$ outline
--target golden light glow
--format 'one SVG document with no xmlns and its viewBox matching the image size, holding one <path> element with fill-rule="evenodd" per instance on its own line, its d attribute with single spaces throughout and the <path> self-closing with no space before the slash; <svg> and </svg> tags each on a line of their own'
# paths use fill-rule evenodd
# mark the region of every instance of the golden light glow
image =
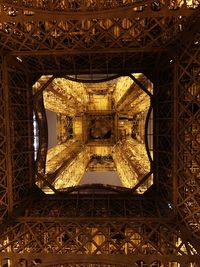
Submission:
<svg viewBox="0 0 200 267">
<path fill-rule="evenodd" d="M 74 138 L 77 140 L 82 140 L 83 128 L 83 120 L 82 122 L 83 118 L 82 117 L 78 117 L 78 116 L 74 118 L 73 123 Z"/>
<path fill-rule="evenodd" d="M 90 94 L 90 98 L 88 108 L 88 110 L 96 110 L 94 111 L 103 110 L 111 110 L 111 106 L 110 95 L 106 95 L 100 94 L 102 95 L 97 95 L 93 93 L 94 94 Z"/>
<path fill-rule="evenodd" d="M 57 189 L 64 188 L 68 187 L 72 187 L 78 185 L 85 171 L 85 170 L 90 158 L 89 147 L 85 147 L 77 156 L 65 169 L 57 178 L 55 182 L 55 188 Z"/>
<path fill-rule="evenodd" d="M 119 104 L 118 103 L 122 97 L 127 91 L 131 86 L 133 84 L 133 80 L 129 77 L 121 77 L 117 80 L 116 87 L 113 93 L 113 97 L 115 104 Z"/>
<path fill-rule="evenodd" d="M 33 88 L 33 92 L 35 93 L 40 90 L 45 83 L 50 79 L 52 78 L 52 75 L 42 75 L 37 81 L 36 83 L 35 81 L 35 83 L 32 88 Z"/>
<path fill-rule="evenodd" d="M 150 106 L 150 97 L 142 90 L 138 84 L 142 83 L 149 92 L 152 92 L 152 84 L 142 73 L 134 74 L 134 77 L 138 80 L 137 84 L 132 78 L 127 76 L 118 78 L 107 82 L 89 84 L 76 82 L 62 78 L 56 78 L 46 87 L 43 93 L 45 108 L 56 113 L 59 120 L 57 127 L 63 128 L 57 131 L 59 137 L 62 131 L 62 137 L 57 139 L 61 143 L 50 149 L 47 154 L 46 169 L 45 175 L 47 180 L 52 182 L 56 189 L 62 190 L 68 187 L 73 187 L 78 185 L 85 171 L 117 171 L 123 186 L 127 188 L 132 188 L 146 175 L 150 172 L 150 163 L 146 151 L 144 141 L 145 129 L 144 131 L 146 117 Z M 144 193 L 152 183 L 152 176 L 150 176 L 145 183 L 139 187 L 138 193 Z M 51 78 L 51 76 L 46 77 L 42 76 L 34 86 L 34 90 L 39 90 L 43 84 Z M 67 134 L 68 140 L 63 137 L 63 133 L 68 131 L 68 128 L 71 132 Z M 71 121 L 71 129 L 67 123 Z M 56 178 L 52 181 L 51 180 L 52 175 Z M 62 123 L 59 121 L 62 115 Z"/>
<path fill-rule="evenodd" d="M 136 184 L 138 180 L 138 176 L 136 172 L 134 170 L 129 164 L 128 158 L 127 158 L 121 150 L 121 145 L 119 144 L 114 148 L 113 157 L 114 161 L 119 175 L 122 183 L 124 187 L 131 188 L 136 185 Z"/>
<path fill-rule="evenodd" d="M 70 160 L 71 156 L 76 153 L 81 150 L 82 147 L 80 142 L 74 139 L 71 139 L 66 142 L 62 144 L 56 146 L 50 149 L 47 154 L 46 169 L 46 175 L 52 174 L 57 169 L 63 164 L 63 160 L 64 161 Z"/>
<path fill-rule="evenodd" d="M 88 99 L 87 86 L 84 84 L 80 82 L 75 82 L 62 78 L 57 78 L 53 80 L 52 86 L 54 89 L 56 91 L 65 96 L 69 96 L 73 97 L 79 102 L 83 105 L 86 106 L 88 103 Z"/>
</svg>

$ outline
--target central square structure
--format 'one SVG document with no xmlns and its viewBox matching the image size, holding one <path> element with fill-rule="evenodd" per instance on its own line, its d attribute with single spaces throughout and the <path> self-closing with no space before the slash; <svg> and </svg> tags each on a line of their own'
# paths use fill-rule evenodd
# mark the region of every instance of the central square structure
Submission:
<svg viewBox="0 0 200 267">
<path fill-rule="evenodd" d="M 116 115 L 115 113 L 107 112 L 90 112 L 86 114 L 84 120 L 85 124 L 85 142 L 89 145 L 113 145 L 116 141 L 117 128 L 116 125 Z"/>
</svg>

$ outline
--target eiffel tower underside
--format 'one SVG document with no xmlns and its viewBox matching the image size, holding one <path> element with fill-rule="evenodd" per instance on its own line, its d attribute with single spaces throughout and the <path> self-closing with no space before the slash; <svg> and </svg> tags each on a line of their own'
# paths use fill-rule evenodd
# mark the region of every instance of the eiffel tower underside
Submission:
<svg viewBox="0 0 200 267">
<path fill-rule="evenodd" d="M 132 266 L 157 267 L 200 266 L 200 148 L 200 1 L 186 0 L 160 1 L 138 0 L 110 1 L 106 0 L 94 0 L 84 1 L 74 0 L 46 1 L 42 0 L 28 1 L 0 0 L 0 45 L 1 49 L 0 62 L 0 241 L 0 266 Z M 80 82 L 83 78 L 90 82 L 108 81 L 119 76 L 130 76 L 131 73 L 143 73 L 153 84 L 153 93 L 150 104 L 153 108 L 153 159 L 151 168 L 153 173 L 153 185 L 143 194 L 137 194 L 135 190 L 98 187 L 94 185 L 87 188 L 87 194 L 82 187 L 64 192 L 56 191 L 49 180 L 35 169 L 44 168 L 47 152 L 47 128 L 42 91 L 56 78 L 70 78 Z M 34 145 L 33 113 L 37 109 L 39 134 L 39 146 L 37 162 L 34 161 Z M 49 77 L 37 92 L 31 89 L 43 74 Z M 35 183 L 39 179 L 55 193 L 46 195 Z"/>
</svg>

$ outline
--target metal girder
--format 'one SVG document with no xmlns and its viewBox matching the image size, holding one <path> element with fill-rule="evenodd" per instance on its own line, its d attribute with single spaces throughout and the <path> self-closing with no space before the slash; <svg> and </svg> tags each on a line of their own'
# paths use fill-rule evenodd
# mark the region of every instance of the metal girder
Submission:
<svg viewBox="0 0 200 267">
<path fill-rule="evenodd" d="M 10 104 L 9 89 L 8 72 L 7 63 L 4 57 L 2 64 L 2 69 L 3 67 L 2 73 L 3 73 L 2 77 L 3 85 L 3 90 L 5 109 L 4 111 L 5 121 L 6 149 L 6 157 L 7 177 L 7 190 L 8 198 L 7 196 L 8 204 L 8 212 L 9 216 L 12 213 L 13 209 L 13 195 L 12 190 L 13 192 L 12 178 L 13 174 L 12 163 L 11 149 L 12 150 L 11 146 L 12 146 L 11 142 L 11 138 L 10 119 L 11 114 L 10 111 Z"/>
<path fill-rule="evenodd" d="M 98 261 L 98 265 L 102 267 L 135 267 L 142 266 L 138 264 L 146 264 L 146 266 L 150 266 L 154 263 L 155 266 L 160 264 L 164 264 L 161 266 L 170 266 L 167 264 L 179 264 L 184 267 L 191 263 L 199 262 L 200 258 L 199 256 L 191 256 L 191 260 L 186 256 L 172 256 L 150 255 L 143 255 L 142 258 L 143 260 L 141 262 L 141 255 L 137 256 L 125 255 L 105 255 L 107 256 L 101 255 L 87 255 L 87 258 L 83 255 L 72 254 L 68 254 L 38 253 L 7 253 L 3 254 L 0 254 L 0 258 L 11 258 L 11 263 L 14 265 L 18 264 L 23 265 L 28 264 L 32 265 L 37 264 L 42 267 L 46 266 L 47 267 L 59 267 L 66 264 L 75 267 L 79 264 L 84 267 L 95 267 Z"/>
<path fill-rule="evenodd" d="M 171 39 L 167 45 L 170 49 L 171 47 L 171 54 L 173 54 L 178 51 L 181 51 L 179 52 L 183 53 L 184 46 L 188 47 L 192 46 L 195 38 L 196 33 L 199 31 L 200 23 L 200 7 L 198 7 L 193 14 L 186 19 L 186 22 L 184 27 L 177 36 Z"/>
<path fill-rule="evenodd" d="M 23 4 L 10 1 L 1 1 L 1 18 L 2 22 L 8 22 L 12 21 L 19 22 L 22 20 L 27 22 L 28 21 L 54 20 L 60 21 L 67 19 L 95 19 L 99 18 L 102 19 L 106 18 L 127 17 L 138 17 L 138 15 L 141 17 L 165 17 L 169 16 L 172 17 L 187 16 L 191 15 L 199 3 L 198 2 L 192 5 L 183 5 L 180 3 L 169 3 L 169 1 L 161 1 L 153 2 L 148 0 L 144 1 L 129 1 L 125 2 L 111 1 L 113 2 L 105 1 L 88 1 L 87 4 L 83 2 L 81 3 L 66 1 L 62 5 L 58 2 L 54 2 L 44 3 L 41 1 L 31 3 L 25 2 Z"/>
<path fill-rule="evenodd" d="M 61 166 L 52 173 L 51 174 L 47 174 L 46 178 L 48 182 L 52 183 L 50 184 L 54 184 L 54 183 L 56 179 L 68 166 L 72 161 L 76 159 L 78 155 L 83 149 L 84 148 L 80 146 L 71 151 L 69 149 L 68 151 L 63 153 L 63 150 L 61 153 L 65 155 L 65 158 L 68 153 L 70 154 L 71 152 L 71 157 L 67 159 L 62 160 L 62 162 Z M 56 155 L 56 157 L 59 157 L 59 155 Z"/>
<path fill-rule="evenodd" d="M 0 61 L 1 59 L 1 73 L 3 73 L 0 80 L 0 96 L 1 94 L 0 101 L 0 142 L 1 146 L 0 153 L 0 159 L 1 157 L 0 164 L 1 173 L 0 184 L 1 191 L 0 204 L 1 209 L 0 216 L 1 220 L 6 216 L 7 216 L 9 208 L 8 199 L 8 190 L 9 190 L 7 185 L 8 175 L 8 171 L 7 160 L 9 156 L 7 154 L 6 156 L 7 150 L 7 146 L 8 146 L 7 142 L 7 138 L 5 134 L 6 130 L 6 123 L 5 119 L 6 115 L 5 116 L 6 109 L 5 100 L 4 102 L 5 96 L 4 97 L 5 91 L 5 80 L 3 82 L 3 74 L 5 79 L 5 68 L 4 57 L 1 56 Z M 11 197 L 10 201 L 12 201 L 12 194 Z M 7 105 L 8 107 L 8 102 Z"/>
<path fill-rule="evenodd" d="M 32 186 L 34 181 L 33 178 L 33 132 L 32 126 L 33 122 L 33 109 L 32 92 L 29 84 L 27 75 L 21 70 L 9 65 L 7 62 L 8 66 L 8 77 L 9 99 L 10 103 L 9 105 L 10 119 L 9 123 L 10 131 L 11 150 L 12 170 L 12 184 L 13 204 L 16 205 L 20 203 L 23 198 Z"/>
<path fill-rule="evenodd" d="M 187 243 L 190 242 L 194 248 L 195 248 L 199 255 L 200 253 L 200 242 L 198 241 L 192 236 L 190 231 L 183 226 L 180 227 L 180 228 L 182 239 L 184 240 L 185 244 L 189 244 Z M 187 248 L 187 249 L 191 250 L 188 248 Z"/>
<path fill-rule="evenodd" d="M 29 127 L 32 121 L 30 117 L 30 113 L 27 106 L 31 107 L 31 97 L 30 92 L 27 88 L 28 84 L 26 79 L 20 70 L 10 68 L 8 61 L 2 58 L 1 82 L 2 86 L 1 99 L 1 107 L 2 125 L 1 127 L 2 131 L 1 136 L 5 136 L 1 142 L 1 154 L 5 153 L 3 157 L 1 157 L 1 192 L 2 196 L 1 203 L 1 214 L 3 218 L 8 213 L 11 215 L 14 206 L 18 204 L 29 189 L 32 184 L 33 173 L 32 172 L 32 160 L 31 156 L 32 152 L 32 142 L 30 141 L 33 137 L 32 128 Z M 7 211 L 3 208 L 7 205 Z"/>
<path fill-rule="evenodd" d="M 57 196 L 45 196 L 42 202 L 40 198 L 38 201 L 36 200 L 31 204 L 32 208 L 27 211 L 25 216 L 24 214 L 24 219 L 31 220 L 35 217 L 38 219 L 45 220 L 45 218 L 54 219 L 56 216 L 57 220 L 68 220 L 68 218 L 77 218 L 85 220 L 84 218 L 97 218 L 100 220 L 108 220 L 105 218 L 120 218 L 126 220 L 130 220 L 139 222 L 141 220 L 145 221 L 145 218 L 148 218 L 153 221 L 159 220 L 160 221 L 164 220 L 169 221 L 172 214 L 172 212 L 168 207 L 161 199 L 159 203 L 157 199 L 152 199 L 151 197 L 135 196 L 130 193 L 125 192 L 124 194 L 95 194 L 95 191 L 89 195 L 80 192 L 72 195 L 64 193 L 57 194 Z M 140 215 L 139 217 L 136 215 Z"/>
<path fill-rule="evenodd" d="M 163 60 L 158 66 L 156 76 L 157 78 L 154 79 L 154 94 L 153 98 L 154 118 L 154 136 L 154 148 L 155 170 L 156 168 L 155 175 L 156 183 L 163 197 L 173 210 L 172 197 L 173 190 L 172 183 L 172 168 L 173 164 L 172 149 L 171 145 L 172 143 L 172 130 L 173 124 L 172 117 L 173 101 L 172 97 L 173 79 L 174 72 L 173 71 L 173 67 L 163 56 Z"/>
<path fill-rule="evenodd" d="M 200 128 L 199 112 L 200 108 L 199 89 L 199 70 L 200 62 L 199 60 L 200 50 L 195 47 L 200 41 L 198 32 L 191 42 L 191 46 L 186 49 L 177 61 L 178 78 L 177 85 L 178 96 L 177 103 L 178 116 L 177 127 L 177 134 L 176 138 L 177 146 L 177 155 L 178 169 L 176 170 L 177 180 L 177 205 L 180 215 L 188 228 L 188 229 L 192 230 L 194 237 L 199 240 L 199 231 L 200 209 L 199 203 L 200 195 L 199 188 L 200 180 L 199 175 L 200 171 L 199 166 L 199 146 L 200 142 L 199 138 Z"/>
<path fill-rule="evenodd" d="M 14 261 L 22 259 L 22 255 L 28 262 L 34 259 L 40 259 L 44 266 L 52 262 L 51 257 L 54 257 L 54 264 L 61 262 L 81 262 L 87 255 L 92 263 L 93 254 L 99 258 L 98 264 L 105 257 L 114 265 L 112 254 L 122 260 L 129 259 L 132 263 L 141 259 L 147 263 L 152 263 L 152 260 L 159 261 L 166 264 L 170 261 L 174 260 L 183 263 L 190 261 L 198 262 L 198 254 L 188 256 L 184 243 L 180 238 L 179 225 L 176 220 L 169 216 L 171 211 L 168 208 L 169 214 L 159 214 L 166 209 L 159 201 L 148 198 L 130 196 L 114 195 L 82 195 L 78 194 L 64 197 L 64 195 L 47 197 L 33 201 L 30 209 L 26 210 L 23 216 L 16 218 L 14 225 L 7 228 L 1 235 L 1 239 L 7 241 L 1 242 L 0 251 L 0 258 L 8 258 Z M 189 253 L 195 253 L 191 246 Z M 77 252 L 80 256 L 77 259 Z"/>
<path fill-rule="evenodd" d="M 37 23 L 33 22 L 24 22 L 23 20 L 18 23 L 13 22 L 7 23 L 3 23 L 0 32 L 1 36 L 1 40 L 0 44 L 2 49 L 9 51 L 15 55 L 40 55 L 45 55 L 50 51 L 52 55 L 67 54 L 83 54 L 100 53 L 143 52 L 156 51 L 163 51 L 163 46 L 182 31 L 187 17 L 180 16 L 176 17 L 141 17 L 141 16 L 130 18 L 123 15 L 122 19 L 119 17 L 100 19 L 87 19 L 81 20 L 80 18 L 74 19 L 65 19 L 61 21 L 53 20 L 41 20 Z"/>
<path fill-rule="evenodd" d="M 31 56 L 21 57 L 23 61 L 21 64 L 26 64 L 30 67 L 27 70 L 30 74 L 34 72 L 40 74 L 40 75 L 45 74 L 54 74 L 58 76 L 67 75 L 74 75 L 77 79 L 81 75 L 85 74 L 87 75 L 89 74 L 91 78 L 96 74 L 103 74 L 107 77 L 111 74 L 118 74 L 125 75 L 136 72 L 140 72 L 145 74 L 149 69 L 153 70 L 154 63 L 156 58 L 158 60 L 164 56 L 164 53 L 158 53 L 154 52 L 150 53 L 130 53 L 126 53 L 106 54 L 86 54 L 70 55 L 66 54 L 58 56 Z"/>
<path fill-rule="evenodd" d="M 0 159 L 1 175 L 0 179 L 1 191 L 1 215 L 7 218 L 8 200 L 12 195 L 14 205 L 19 205 L 33 184 L 32 166 L 33 162 L 32 135 L 32 95 L 27 83 L 27 74 L 19 69 L 19 65 L 27 63 L 27 72 L 71 74 L 92 73 L 130 73 L 137 70 L 150 74 L 154 79 L 155 87 L 153 101 L 155 116 L 154 138 L 156 175 L 155 180 L 158 191 L 149 190 L 150 200 L 143 196 L 140 204 L 137 200 L 121 195 L 122 200 L 112 198 L 108 193 L 100 200 L 96 194 L 91 198 L 70 199 L 70 193 L 66 199 L 57 199 L 51 200 L 43 196 L 39 201 L 29 205 L 20 216 L 18 214 L 1 236 L 0 248 L 2 252 L 1 259 L 8 258 L 18 261 L 21 254 L 29 263 L 37 257 L 44 259 L 44 266 L 49 264 L 46 257 L 54 257 L 58 261 L 76 262 L 80 253 L 79 261 L 82 262 L 86 256 L 92 259 L 109 257 L 111 263 L 115 262 L 111 253 L 122 254 L 123 259 L 140 260 L 146 261 L 149 265 L 155 260 L 167 265 L 169 261 L 177 261 L 184 265 L 190 261 L 199 264 L 199 223 L 200 219 L 199 172 L 199 136 L 200 132 L 199 111 L 199 57 L 199 13 L 184 6 L 175 10 L 166 10 L 166 5 L 161 5 L 158 11 L 147 10 L 148 4 L 143 10 L 135 12 L 129 16 L 129 10 L 122 14 L 122 7 L 112 14 L 105 10 L 98 13 L 70 13 L 67 19 L 69 29 L 52 21 L 49 12 L 61 18 L 65 13 L 59 14 L 51 10 L 34 10 L 35 14 L 23 20 L 27 14 L 12 16 L 12 6 L 10 16 L 5 15 L 6 11 L 2 12 L 1 47 L 14 57 L 19 56 L 20 60 L 18 66 L 11 64 L 8 73 L 9 82 L 8 86 L 9 106 L 6 102 L 3 87 L 6 82 L 5 73 L 1 64 L 1 75 L 0 124 Z M 13 190 L 8 194 L 7 176 L 9 169 L 6 160 L 8 156 L 6 146 L 10 143 L 12 155 L 12 184 Z M 169 58 L 166 52 L 165 44 L 169 45 L 175 40 L 173 47 L 179 48 L 174 68 L 174 58 Z M 192 17 L 192 23 L 187 27 L 187 16 L 197 14 L 196 18 Z M 80 23 L 82 15 L 88 15 L 85 26 Z M 5 110 L 10 112 L 9 118 L 10 124 L 6 121 Z M 46 27 L 41 18 L 41 11 L 46 19 Z M 71 259 L 68 250 L 75 251 Z M 33 11 L 33 7 L 26 7 L 28 11 Z M 91 14 L 100 16 L 94 20 Z M 156 207 L 159 202 L 163 203 L 162 207 Z M 129 265 L 121 259 L 121 264 Z M 10 135 L 6 136 L 5 127 Z M 155 71 L 155 62 L 159 63 Z M 153 252 L 153 256 L 144 254 Z M 118 14 L 118 19 L 112 18 Z M 19 19 L 19 23 L 14 22 Z M 62 256 L 57 255 L 62 252 Z"/>
</svg>

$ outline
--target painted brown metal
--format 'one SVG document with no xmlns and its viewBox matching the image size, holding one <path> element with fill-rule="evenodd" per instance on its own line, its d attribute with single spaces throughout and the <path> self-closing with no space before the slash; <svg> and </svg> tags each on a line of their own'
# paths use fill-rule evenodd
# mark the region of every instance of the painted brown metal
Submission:
<svg viewBox="0 0 200 267">
<path fill-rule="evenodd" d="M 69 14 L 62 23 L 65 14 L 60 11 L 60 20 L 52 21 L 52 15 L 59 16 L 58 11 L 52 10 L 35 11 L 34 16 L 26 18 L 21 12 L 25 7 L 19 7 L 20 11 L 15 17 L 4 13 L 1 17 L 1 49 L 8 59 L 1 55 L 0 96 L 0 208 L 1 221 L 0 258 L 2 263 L 9 259 L 18 266 L 23 259 L 25 266 L 30 266 L 37 259 L 41 260 L 41 266 L 87 263 L 108 264 L 127 266 L 142 266 L 142 261 L 150 267 L 153 260 L 157 262 L 155 266 L 168 266 L 169 262 L 180 262 L 181 266 L 188 266 L 189 262 L 195 266 L 199 264 L 200 235 L 199 231 L 200 213 L 199 165 L 200 106 L 199 85 L 200 66 L 199 7 L 195 10 L 185 6 L 172 10 L 166 10 L 166 4 L 161 5 L 159 10 L 142 10 L 136 14 L 122 13 L 122 7 L 115 12 L 120 15 L 115 18 L 108 11 L 94 20 L 95 13 Z M 80 193 L 73 196 L 57 195 L 54 199 L 48 199 L 32 185 L 34 179 L 32 169 L 34 165 L 31 128 L 33 107 L 31 87 L 28 81 L 35 75 L 48 73 L 60 75 L 73 74 L 77 77 L 81 74 L 128 74 L 135 71 L 142 72 L 154 82 L 154 132 L 155 184 L 139 201 L 131 195 L 120 194 L 105 194 L 98 200 L 98 194 L 85 195 Z M 7 7 L 15 8 L 16 1 L 4 1 Z M 28 200 L 26 205 L 24 201 L 30 193 L 32 204 Z M 87 18 L 83 24 L 83 14 Z M 13 59 L 18 57 L 18 63 Z M 41 13 L 45 14 L 41 20 Z M 190 20 L 185 19 L 190 16 Z M 69 29 L 65 28 L 69 24 Z"/>
</svg>

